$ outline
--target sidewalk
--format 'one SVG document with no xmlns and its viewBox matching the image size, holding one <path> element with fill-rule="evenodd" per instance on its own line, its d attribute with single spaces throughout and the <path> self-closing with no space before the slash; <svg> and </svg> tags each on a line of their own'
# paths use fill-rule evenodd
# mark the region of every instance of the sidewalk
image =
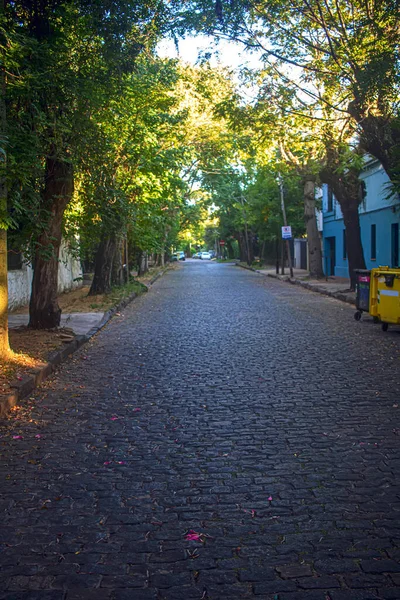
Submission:
<svg viewBox="0 0 400 600">
<path fill-rule="evenodd" d="M 330 277 L 320 280 L 311 278 L 308 271 L 301 269 L 293 269 L 294 278 L 290 278 L 289 268 L 285 268 L 285 275 L 276 274 L 276 269 L 271 267 L 264 269 L 251 269 L 263 275 L 274 278 L 294 284 L 300 285 L 312 291 L 332 297 L 351 304 L 355 305 L 355 299 L 356 295 L 354 291 L 349 291 L 350 285 L 350 278 Z"/>
<path fill-rule="evenodd" d="M 73 313 L 62 313 L 60 327 L 62 328 L 67 327 L 72 330 L 77 335 L 85 335 L 100 324 L 105 314 L 104 312 L 75 312 Z M 18 314 L 10 313 L 8 321 L 9 325 L 9 329 L 14 329 L 19 327 L 28 325 L 29 318 L 29 314 Z"/>
</svg>

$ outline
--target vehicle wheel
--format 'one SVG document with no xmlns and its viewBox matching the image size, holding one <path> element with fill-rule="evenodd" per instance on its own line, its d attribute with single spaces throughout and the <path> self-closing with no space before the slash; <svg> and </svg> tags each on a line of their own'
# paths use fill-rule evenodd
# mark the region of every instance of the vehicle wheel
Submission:
<svg viewBox="0 0 400 600">
<path fill-rule="evenodd" d="M 388 329 L 388 323 L 382 323 L 382 329 L 385 333 Z"/>
<path fill-rule="evenodd" d="M 356 311 L 354 315 L 354 319 L 357 321 L 359 321 L 360 320 L 362 315 L 361 311 Z"/>
</svg>

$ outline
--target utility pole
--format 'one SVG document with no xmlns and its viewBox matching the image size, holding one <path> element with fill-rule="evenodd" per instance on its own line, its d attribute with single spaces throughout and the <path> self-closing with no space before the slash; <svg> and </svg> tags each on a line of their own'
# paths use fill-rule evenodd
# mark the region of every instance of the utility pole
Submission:
<svg viewBox="0 0 400 600">
<path fill-rule="evenodd" d="M 287 220 L 285 207 L 284 196 L 283 185 L 283 181 L 281 176 L 279 172 L 278 177 L 279 175 L 280 188 L 281 206 L 283 217 L 284 225 L 286 228 L 287 224 Z M 293 278 L 293 270 L 291 254 L 289 241 L 290 240 L 286 239 L 286 243 L 288 258 L 290 273 L 290 277 Z"/>
</svg>

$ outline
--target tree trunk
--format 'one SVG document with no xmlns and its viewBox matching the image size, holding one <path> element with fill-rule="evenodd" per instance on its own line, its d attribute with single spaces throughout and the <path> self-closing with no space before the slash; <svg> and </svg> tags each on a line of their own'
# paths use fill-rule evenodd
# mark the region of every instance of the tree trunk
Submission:
<svg viewBox="0 0 400 600">
<path fill-rule="evenodd" d="M 329 162 L 329 166 L 325 167 L 321 172 L 321 180 L 330 186 L 341 208 L 346 229 L 346 244 L 348 260 L 348 265 L 351 289 L 355 289 L 356 280 L 354 270 L 366 268 L 361 238 L 359 215 L 359 206 L 363 198 L 362 188 L 362 184 L 359 178 L 359 173 L 358 169 L 349 169 L 339 177 L 336 173 L 335 159 L 332 156 Z"/>
<path fill-rule="evenodd" d="M 265 247 L 266 243 L 263 239 L 260 251 L 260 255 L 259 257 L 260 261 L 260 265 L 262 265 L 264 264 L 265 254 Z"/>
<path fill-rule="evenodd" d="M 7 234 L 5 229 L 0 229 L 0 358 L 5 359 L 10 352 L 8 334 L 8 283 L 7 260 Z M 4 205 L 4 196 L 0 196 L 0 200 Z M 2 186 L 0 183 L 0 195 L 2 192 Z"/>
<path fill-rule="evenodd" d="M 247 258 L 246 247 L 244 237 L 241 231 L 239 231 L 237 236 L 239 247 L 239 252 L 240 262 L 246 262 Z"/>
<path fill-rule="evenodd" d="M 124 250 L 124 238 L 119 238 L 115 244 L 114 254 L 112 266 L 112 272 L 111 279 L 112 285 L 120 286 L 124 284 L 123 254 Z"/>
<path fill-rule="evenodd" d="M 62 233 L 62 222 L 65 209 L 72 197 L 74 185 L 72 165 L 53 156 L 46 159 L 46 180 L 43 195 L 43 206 L 48 212 L 50 216 L 43 232 L 38 239 L 34 262 L 34 270 L 29 310 L 30 317 L 29 327 L 37 329 L 48 329 L 60 326 L 61 310 L 57 301 L 58 289 L 58 262 Z"/>
<path fill-rule="evenodd" d="M 350 284 L 351 289 L 354 290 L 356 283 L 356 277 L 353 269 L 365 269 L 366 267 L 362 244 L 361 237 L 361 232 L 358 208 L 357 210 L 342 208 L 345 227 L 346 245 L 349 268 Z"/>
<path fill-rule="evenodd" d="M 111 279 L 114 256 L 115 252 L 116 240 L 114 234 L 113 236 L 102 239 L 98 247 L 95 258 L 95 265 L 93 281 L 88 295 L 91 296 L 106 293 L 111 290 Z"/>
<path fill-rule="evenodd" d="M 7 242 L 6 223 L 2 223 L 0 230 L 0 358 L 5 359 L 10 352 L 8 333 L 8 281 L 7 258 Z M 6 106 L 5 99 L 6 85 L 4 69 L 0 68 L 0 140 L 6 139 Z M 7 184 L 5 178 L 5 153 L 0 156 L 0 217 L 3 221 L 7 214 Z M 4 11 L 4 1 L 0 1 L 0 9 Z M 1 149 L 5 152 L 4 148 Z"/>
<path fill-rule="evenodd" d="M 318 232 L 317 225 L 315 207 L 315 178 L 310 176 L 304 178 L 303 187 L 304 201 L 304 215 L 306 227 L 308 245 L 309 263 L 309 271 L 311 277 L 319 279 L 324 277 L 322 265 L 322 254 L 320 237 Z"/>
<path fill-rule="evenodd" d="M 129 283 L 130 279 L 129 260 L 129 252 L 128 237 L 126 237 L 124 241 L 124 252 L 125 264 L 124 279 L 125 283 Z"/>
<path fill-rule="evenodd" d="M 229 240 L 226 243 L 227 252 L 229 260 L 230 259 L 236 258 L 234 256 L 234 252 L 232 244 Z"/>
<path fill-rule="evenodd" d="M 146 252 L 141 251 L 138 261 L 139 266 L 138 269 L 138 275 L 141 276 L 145 274 L 146 272 Z"/>
<path fill-rule="evenodd" d="M 158 266 L 163 267 L 165 266 L 165 254 L 163 250 L 162 250 L 158 256 Z"/>
</svg>

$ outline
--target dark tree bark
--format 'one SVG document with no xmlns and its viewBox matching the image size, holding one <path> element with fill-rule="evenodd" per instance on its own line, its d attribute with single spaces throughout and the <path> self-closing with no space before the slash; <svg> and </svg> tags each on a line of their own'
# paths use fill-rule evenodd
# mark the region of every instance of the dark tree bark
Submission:
<svg viewBox="0 0 400 600">
<path fill-rule="evenodd" d="M 259 259 L 260 257 L 260 263 L 261 265 L 264 264 L 265 254 L 265 250 L 266 242 L 267 241 L 263 240 L 261 245 Z"/>
<path fill-rule="evenodd" d="M 363 188 L 362 183 L 359 178 L 359 170 L 350 168 L 344 174 L 339 177 L 336 172 L 335 167 L 325 167 L 321 172 L 321 180 L 330 186 L 341 208 L 345 226 L 346 243 L 351 289 L 355 290 L 356 278 L 354 272 L 355 269 L 365 269 L 366 267 L 361 238 L 360 222 L 358 209 L 363 197 Z M 331 166 L 335 163 L 328 161 Z"/>
<path fill-rule="evenodd" d="M 239 250 L 240 262 L 247 262 L 247 254 L 245 241 L 243 232 L 239 231 L 237 237 L 239 246 Z"/>
<path fill-rule="evenodd" d="M 123 254 L 124 250 L 124 238 L 119 238 L 116 242 L 114 251 L 114 255 L 113 259 L 111 281 L 112 285 L 120 286 L 124 284 Z"/>
<path fill-rule="evenodd" d="M 93 281 L 88 295 L 91 296 L 106 293 L 111 290 L 111 279 L 116 243 L 115 235 L 105 238 L 103 238 L 98 247 L 95 258 L 95 265 Z"/>
<path fill-rule="evenodd" d="M 253 244 L 251 243 L 249 238 L 251 234 L 248 230 L 244 229 L 239 232 L 238 238 L 240 253 L 240 258 L 241 262 L 245 262 L 250 266 L 254 260 L 253 248 Z"/>
<path fill-rule="evenodd" d="M 229 259 L 231 259 L 235 258 L 234 253 L 233 247 L 231 242 L 229 240 L 226 242 L 227 254 Z"/>
<path fill-rule="evenodd" d="M 45 329 L 58 327 L 60 323 L 61 311 L 57 301 L 58 289 L 58 262 L 62 233 L 62 222 L 65 209 L 73 194 L 74 185 L 72 164 L 61 160 L 53 156 L 49 156 L 46 161 L 46 172 L 45 187 L 43 193 L 43 206 L 49 213 L 49 219 L 45 229 L 38 239 L 34 262 L 34 269 L 29 310 L 30 317 L 28 326 L 35 329 Z"/>
<path fill-rule="evenodd" d="M 0 357 L 6 358 L 10 351 L 8 333 L 8 280 L 7 257 L 7 234 L 6 229 L 0 229 Z M 2 140 L 6 139 L 7 128 L 6 107 L 6 82 L 4 68 L 0 68 L 0 137 Z M 1 163 L 0 184 L 0 212 L 2 219 L 7 215 L 7 184 L 5 176 L 5 153 L 0 158 Z M 0 1 L 0 9 L 4 11 L 4 1 Z"/>
<path fill-rule="evenodd" d="M 376 116 L 369 114 L 361 108 L 359 102 L 354 101 L 349 104 L 348 110 L 350 114 L 357 122 L 361 130 L 360 142 L 360 146 L 363 150 L 379 160 L 392 182 L 400 186 L 400 119 L 381 116 Z"/>
<path fill-rule="evenodd" d="M 325 277 L 322 265 L 322 253 L 320 237 L 318 232 L 316 219 L 315 190 L 315 177 L 305 175 L 303 179 L 304 211 L 304 216 L 306 227 L 308 247 L 309 267 L 310 276 L 319 279 Z"/>
</svg>

